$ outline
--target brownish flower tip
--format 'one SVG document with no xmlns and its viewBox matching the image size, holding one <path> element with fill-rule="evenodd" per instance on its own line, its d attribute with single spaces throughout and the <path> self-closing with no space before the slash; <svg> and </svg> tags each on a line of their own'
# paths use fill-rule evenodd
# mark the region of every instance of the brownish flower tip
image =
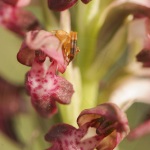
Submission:
<svg viewBox="0 0 150 150">
<path fill-rule="evenodd" d="M 145 63 L 150 62 L 150 49 L 144 49 L 140 51 L 141 52 L 137 54 L 136 57 L 136 58 L 138 62 L 142 62 Z"/>
<path fill-rule="evenodd" d="M 93 0 L 80 0 L 85 4 L 86 4 L 90 2 L 91 1 Z"/>
<path fill-rule="evenodd" d="M 70 1 L 66 0 L 48 0 L 48 5 L 51 10 L 58 11 L 62 11 L 71 7 L 79 0 L 68 0 Z"/>
</svg>

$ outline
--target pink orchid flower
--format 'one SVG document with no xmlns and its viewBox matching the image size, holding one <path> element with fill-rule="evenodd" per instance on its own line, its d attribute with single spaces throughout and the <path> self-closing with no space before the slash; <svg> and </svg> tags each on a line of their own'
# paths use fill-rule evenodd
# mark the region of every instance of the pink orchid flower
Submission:
<svg viewBox="0 0 150 150">
<path fill-rule="evenodd" d="M 128 134 L 129 130 L 128 122 L 126 116 L 115 104 L 111 103 L 104 103 L 94 108 L 83 110 L 78 117 L 77 121 L 79 128 L 77 129 L 74 127 L 70 125 L 66 124 L 60 124 L 53 126 L 45 136 L 46 141 L 52 142 L 52 146 L 47 150 L 95 150 L 93 149 L 102 150 L 113 150 L 127 134 Z"/>
<path fill-rule="evenodd" d="M 31 0 L 0 0 L 1 1 L 2 1 L 10 5 L 20 7 L 25 6 L 29 4 Z"/>
<path fill-rule="evenodd" d="M 68 64 L 65 59 L 63 53 L 62 44 L 58 38 L 56 37 L 54 33 L 49 32 L 42 30 L 35 30 L 37 31 L 32 31 L 28 32 L 24 41 L 17 56 L 19 62 L 23 64 L 28 66 L 32 66 L 30 71 L 27 73 L 26 80 L 26 87 L 28 91 L 28 92 L 31 96 L 31 100 L 33 105 L 38 112 L 43 116 L 45 117 L 49 117 L 56 113 L 57 111 L 56 105 L 56 101 L 62 104 L 69 104 L 73 93 L 74 92 L 72 84 L 62 77 L 59 76 L 55 73 L 58 71 L 62 73 L 65 71 Z"/>
<path fill-rule="evenodd" d="M 27 31 L 36 29 L 40 29 L 41 27 L 41 26 L 38 21 L 36 17 L 30 12 L 24 10 L 20 8 L 11 6 L 12 5 L 5 4 L 4 2 L 0 1 L 0 25 L 16 33 L 20 36 L 24 36 Z"/>
</svg>

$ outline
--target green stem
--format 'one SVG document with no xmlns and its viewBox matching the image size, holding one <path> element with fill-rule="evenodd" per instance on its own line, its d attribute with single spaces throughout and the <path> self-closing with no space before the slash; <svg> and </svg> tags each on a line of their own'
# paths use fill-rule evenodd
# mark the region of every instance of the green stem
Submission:
<svg viewBox="0 0 150 150">
<path fill-rule="evenodd" d="M 64 75 L 63 76 L 71 83 L 72 83 L 74 90 L 75 91 L 71 99 L 71 103 L 70 104 L 65 106 L 66 105 L 60 105 L 62 104 L 57 105 L 59 106 L 59 111 L 61 115 L 62 121 L 69 124 L 74 125 L 72 126 L 77 126 L 76 121 L 76 120 L 78 116 L 81 111 L 80 106 L 81 106 L 82 98 L 82 92 L 81 77 L 79 68 L 75 67 L 72 66 L 72 63 L 70 63 Z"/>
<path fill-rule="evenodd" d="M 97 103 L 97 98 L 98 92 L 99 82 L 96 80 L 88 81 L 90 80 L 84 80 L 82 84 L 83 84 L 82 89 L 82 99 L 81 110 L 93 107 L 95 107 Z"/>
<path fill-rule="evenodd" d="M 58 24 L 57 20 L 54 15 L 53 12 L 48 9 L 48 6 L 47 1 L 43 0 L 39 0 L 39 1 L 41 5 L 42 12 L 44 20 L 42 21 L 44 21 L 44 25 L 46 29 L 46 30 L 51 31 L 49 30 L 53 30 L 57 28 L 58 28 Z"/>
</svg>

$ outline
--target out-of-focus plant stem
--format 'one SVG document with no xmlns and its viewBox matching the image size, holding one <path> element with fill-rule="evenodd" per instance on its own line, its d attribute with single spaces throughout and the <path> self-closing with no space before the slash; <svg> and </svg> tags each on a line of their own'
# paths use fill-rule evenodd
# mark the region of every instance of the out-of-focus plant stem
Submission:
<svg viewBox="0 0 150 150">
<path fill-rule="evenodd" d="M 58 28 L 58 22 L 53 13 L 53 12 L 48 9 L 47 1 L 45 0 L 39 0 L 41 7 L 42 11 L 41 9 L 43 15 L 44 21 L 43 19 L 44 23 L 44 28 L 45 26 L 46 30 L 50 31 L 55 29 Z"/>
<path fill-rule="evenodd" d="M 81 110 L 88 108 L 90 108 L 94 107 L 97 103 L 97 98 L 98 92 L 99 82 L 96 80 L 92 79 L 90 80 L 84 80 L 82 84 L 82 97 Z"/>
</svg>

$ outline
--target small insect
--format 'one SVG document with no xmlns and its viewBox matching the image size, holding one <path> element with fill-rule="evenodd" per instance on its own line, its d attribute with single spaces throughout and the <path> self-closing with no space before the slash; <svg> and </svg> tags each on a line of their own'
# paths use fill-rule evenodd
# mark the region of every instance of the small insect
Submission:
<svg viewBox="0 0 150 150">
<path fill-rule="evenodd" d="M 54 32 L 56 37 L 60 40 L 62 45 L 63 53 L 65 59 L 68 63 L 69 64 L 74 58 L 76 54 L 80 51 L 78 47 L 77 46 L 77 32 L 70 31 L 72 32 L 68 33 L 62 30 L 57 30 L 55 31 Z"/>
</svg>

